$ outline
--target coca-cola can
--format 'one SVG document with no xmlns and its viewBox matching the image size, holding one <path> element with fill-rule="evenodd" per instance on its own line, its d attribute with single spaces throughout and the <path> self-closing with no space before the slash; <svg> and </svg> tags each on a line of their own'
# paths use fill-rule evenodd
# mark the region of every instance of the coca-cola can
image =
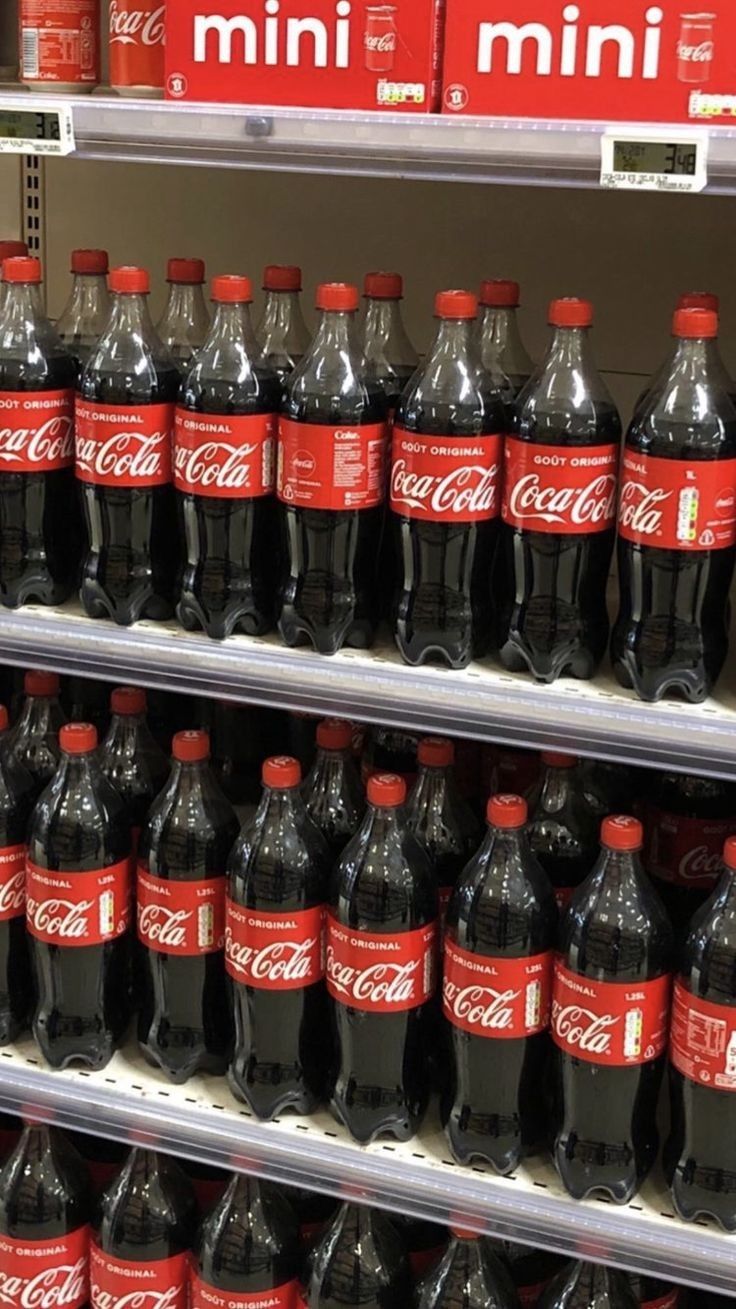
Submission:
<svg viewBox="0 0 736 1309">
<path fill-rule="evenodd" d="M 158 0 L 109 0 L 109 42 L 110 86 L 122 96 L 153 97 L 163 95 L 164 81 L 165 5 Z"/>
<path fill-rule="evenodd" d="M 0 6 L 0 79 L 13 80 L 17 76 L 19 60 L 19 33 L 17 0 L 5 0 Z"/>
<path fill-rule="evenodd" d="M 683 83 L 703 85 L 710 79 L 714 55 L 714 29 L 715 15 L 711 13 L 682 14 L 680 36 L 677 47 L 678 65 L 678 79 Z"/>
<path fill-rule="evenodd" d="M 71 93 L 90 92 L 99 82 L 100 25 L 98 0 L 20 0 L 19 26 L 20 36 L 20 80 L 32 90 Z"/>
<path fill-rule="evenodd" d="M 387 73 L 393 71 L 397 44 L 397 34 L 395 22 L 396 7 L 391 5 L 378 5 L 366 7 L 366 22 L 364 38 L 365 66 L 368 71 L 379 73 Z"/>
</svg>

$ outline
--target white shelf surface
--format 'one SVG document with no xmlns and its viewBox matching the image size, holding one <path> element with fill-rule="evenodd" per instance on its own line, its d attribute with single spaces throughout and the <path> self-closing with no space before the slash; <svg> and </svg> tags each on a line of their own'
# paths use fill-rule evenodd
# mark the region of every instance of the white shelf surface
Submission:
<svg viewBox="0 0 736 1309">
<path fill-rule="evenodd" d="M 140 623 L 129 629 L 85 618 L 73 604 L 57 611 L 31 606 L 16 611 L 0 610 L 0 662 L 253 703 L 321 714 L 335 714 L 407 729 L 502 741 L 524 747 L 573 750 L 584 755 L 725 777 L 736 773 L 736 666 L 733 659 L 715 696 L 701 706 L 675 701 L 645 704 L 616 685 L 610 672 L 602 672 L 591 684 L 564 678 L 550 686 L 536 684 L 528 676 L 506 673 L 489 661 L 458 672 L 432 666 L 409 669 L 387 641 L 368 653 L 347 650 L 329 659 L 305 648 L 287 649 L 274 637 L 259 639 L 236 637 L 219 644 L 199 634 L 188 634 L 174 624 Z"/>
<path fill-rule="evenodd" d="M 402 1145 L 385 1141 L 361 1148 L 323 1111 L 308 1118 L 286 1115 L 272 1123 L 260 1123 L 232 1097 L 223 1078 L 198 1076 L 180 1088 L 172 1085 L 133 1051 L 121 1052 L 99 1073 L 47 1070 L 31 1040 L 0 1050 L 0 1108 L 78 1130 L 148 1145 L 198 1161 L 259 1174 L 283 1182 L 375 1204 L 439 1222 L 456 1221 L 472 1229 L 716 1290 L 736 1294 L 736 1241 L 708 1223 L 684 1224 L 675 1215 L 662 1180 L 647 1180 L 640 1195 L 627 1207 L 596 1200 L 577 1203 L 566 1197 L 549 1162 L 537 1158 L 509 1178 L 498 1178 L 489 1168 L 456 1166 L 450 1159 L 440 1125 L 429 1120 L 415 1139 Z"/>
</svg>

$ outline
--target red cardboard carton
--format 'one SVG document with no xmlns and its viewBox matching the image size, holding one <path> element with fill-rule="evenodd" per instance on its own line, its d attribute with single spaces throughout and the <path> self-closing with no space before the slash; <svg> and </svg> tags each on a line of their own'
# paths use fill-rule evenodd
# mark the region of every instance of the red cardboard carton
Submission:
<svg viewBox="0 0 736 1309">
<path fill-rule="evenodd" d="M 683 0 L 448 0 L 442 111 L 457 114 L 631 122 L 732 123 L 736 117 L 736 0 L 710 0 L 701 10 Z"/>
<path fill-rule="evenodd" d="M 179 0 L 167 6 L 166 65 L 166 98 L 178 100 L 423 112 L 439 109 L 445 0 L 394 0 L 386 4 L 352 0 Z"/>
</svg>

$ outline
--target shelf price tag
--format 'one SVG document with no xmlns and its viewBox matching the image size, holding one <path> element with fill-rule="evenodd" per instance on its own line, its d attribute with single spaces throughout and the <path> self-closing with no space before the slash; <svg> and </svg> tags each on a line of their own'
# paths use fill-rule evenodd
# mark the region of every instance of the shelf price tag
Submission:
<svg viewBox="0 0 736 1309">
<path fill-rule="evenodd" d="M 75 151 L 75 142 L 72 109 L 68 106 L 51 106 L 39 111 L 0 107 L 0 154 L 30 154 L 48 156 L 65 156 Z"/>
<path fill-rule="evenodd" d="M 678 193 L 695 193 L 704 190 L 707 184 L 707 166 L 708 136 L 706 132 L 680 131 L 676 128 L 658 129 L 647 127 L 639 130 L 614 128 L 608 129 L 601 138 L 601 186 L 608 189 Z"/>
</svg>

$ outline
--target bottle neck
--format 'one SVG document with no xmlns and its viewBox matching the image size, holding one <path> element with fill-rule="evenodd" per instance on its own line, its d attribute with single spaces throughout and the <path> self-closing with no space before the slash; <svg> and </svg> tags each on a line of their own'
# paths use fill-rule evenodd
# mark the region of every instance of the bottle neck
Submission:
<svg viewBox="0 0 736 1309">
<path fill-rule="evenodd" d="M 267 291 L 265 298 L 263 311 L 257 335 L 264 354 L 269 354 L 288 347 L 292 353 L 303 354 L 309 344 L 309 334 L 302 314 L 300 293 L 295 291 Z"/>
<path fill-rule="evenodd" d="M 593 358 L 589 328 L 570 328 L 556 327 L 548 351 L 542 366 L 543 370 L 550 367 L 581 372 L 595 370 L 595 362 Z"/>
<path fill-rule="evenodd" d="M 22 708 L 14 733 L 14 738 L 25 737 L 44 736 L 48 730 L 52 708 L 57 702 L 55 698 L 40 696 L 28 696 Z"/>
<path fill-rule="evenodd" d="M 359 353 L 356 336 L 356 313 L 352 312 L 323 311 L 319 323 L 310 352 L 311 355 L 337 354 L 342 356 L 353 365 Z"/>
<path fill-rule="evenodd" d="M 391 300 L 367 298 L 364 334 L 366 358 L 372 361 L 385 358 L 388 363 L 412 366 L 418 364 L 418 356 L 406 332 L 402 317 L 400 300 Z"/>
<path fill-rule="evenodd" d="M 521 338 L 516 307 L 482 306 L 479 322 L 479 332 L 483 352 L 487 350 L 500 360 L 506 357 L 512 362 L 525 365 L 530 368 L 531 363 Z"/>
<path fill-rule="evenodd" d="M 459 365 L 475 369 L 477 365 L 476 351 L 473 336 L 475 325 L 475 320 L 444 319 L 440 321 L 434 341 L 427 355 L 426 364 L 427 371 L 443 363 L 450 361 Z"/>
<path fill-rule="evenodd" d="M 150 314 L 147 295 L 133 293 L 113 294 L 110 318 L 106 328 L 106 336 L 113 334 L 136 337 L 150 345 L 158 341 Z"/>
<path fill-rule="evenodd" d="M 616 890 L 640 881 L 643 876 L 639 852 L 613 850 L 604 846 L 597 866 L 592 875 L 595 882 L 600 886 L 605 882 L 608 893 L 615 894 Z"/>
<path fill-rule="evenodd" d="M 64 319 L 68 318 L 79 319 L 93 318 L 109 308 L 109 299 L 106 278 L 101 275 L 77 274 L 74 279 L 70 298 L 67 306 L 62 315 Z"/>
<path fill-rule="evenodd" d="M 221 357 L 233 352 L 254 359 L 258 352 L 258 348 L 252 325 L 250 306 L 248 303 L 218 303 L 211 328 L 203 348 L 206 353 L 215 352 Z"/>
<path fill-rule="evenodd" d="M 167 303 L 162 320 L 170 325 L 178 321 L 189 325 L 208 318 L 202 284 L 192 284 L 170 283 Z"/>
<path fill-rule="evenodd" d="M 96 751 L 85 754 L 71 755 L 62 751 L 58 771 L 56 777 L 62 787 L 75 792 L 88 789 L 94 782 L 98 769 Z"/>
<path fill-rule="evenodd" d="M 104 746 L 105 751 L 133 756 L 136 750 L 139 734 L 144 721 L 144 715 L 117 714 L 112 717 Z"/>
<path fill-rule="evenodd" d="M 41 323 L 50 328 L 46 315 L 41 284 L 34 283 L 3 283 L 4 293 L 2 304 L 2 319 L 0 323 L 0 333 L 10 332 L 16 335 L 27 332 L 28 326 L 36 327 Z"/>
<path fill-rule="evenodd" d="M 270 829 L 280 831 L 288 825 L 292 826 L 298 823 L 305 813 L 305 808 L 300 789 L 296 787 L 286 788 L 264 788 L 255 821 L 259 827 L 267 822 Z"/>
<path fill-rule="evenodd" d="M 721 373 L 723 367 L 717 339 L 713 338 L 691 339 L 676 338 L 671 373 L 668 383 L 668 387 L 674 382 L 682 384 L 701 385 L 706 377 Z"/>
</svg>

